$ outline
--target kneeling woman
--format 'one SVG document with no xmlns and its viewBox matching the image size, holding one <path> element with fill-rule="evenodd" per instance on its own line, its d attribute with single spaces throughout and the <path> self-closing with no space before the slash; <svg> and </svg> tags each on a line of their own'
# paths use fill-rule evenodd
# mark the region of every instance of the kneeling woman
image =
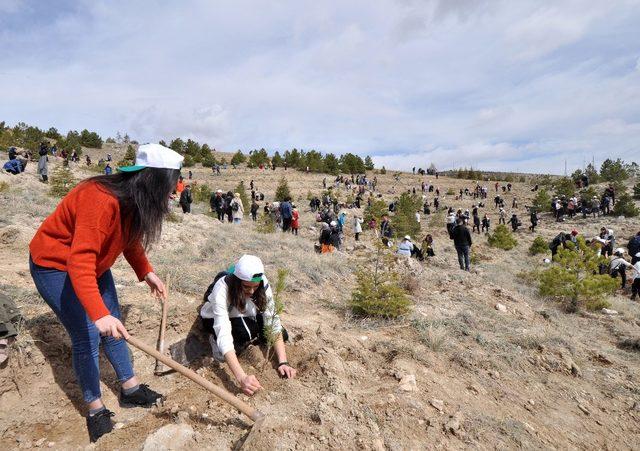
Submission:
<svg viewBox="0 0 640 451">
<path fill-rule="evenodd" d="M 214 357 L 219 361 L 227 363 L 244 393 L 251 395 L 262 387 L 255 375 L 247 375 L 236 357 L 251 344 L 266 344 L 265 325 L 277 337 L 273 346 L 278 360 L 277 370 L 281 377 L 290 378 L 296 377 L 296 370 L 288 364 L 284 342 L 288 338 L 286 330 L 282 328 L 279 317 L 275 312 L 275 304 L 272 291 L 264 272 L 264 265 L 258 257 L 244 254 L 229 270 L 227 274 L 217 278 L 200 311 L 204 327 L 210 334 L 210 341 Z"/>
</svg>

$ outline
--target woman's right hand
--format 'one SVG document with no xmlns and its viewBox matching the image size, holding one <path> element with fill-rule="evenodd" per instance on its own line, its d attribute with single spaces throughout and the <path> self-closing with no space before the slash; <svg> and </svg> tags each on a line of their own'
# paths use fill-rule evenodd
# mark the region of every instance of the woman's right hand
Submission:
<svg viewBox="0 0 640 451">
<path fill-rule="evenodd" d="M 253 375 L 246 375 L 240 380 L 240 384 L 243 392 L 248 395 L 252 395 L 258 390 L 262 388 L 257 378 Z"/>
<path fill-rule="evenodd" d="M 111 336 L 116 339 L 122 338 L 127 339 L 129 338 L 129 334 L 124 326 L 120 320 L 110 315 L 107 315 L 95 321 L 95 324 L 99 331 L 101 336 Z"/>
</svg>

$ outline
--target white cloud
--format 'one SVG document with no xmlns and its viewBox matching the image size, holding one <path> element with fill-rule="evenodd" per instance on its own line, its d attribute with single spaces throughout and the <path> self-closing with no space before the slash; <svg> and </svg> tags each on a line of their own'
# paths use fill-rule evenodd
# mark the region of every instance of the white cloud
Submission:
<svg viewBox="0 0 640 451">
<path fill-rule="evenodd" d="M 567 160 L 580 165 L 584 156 L 637 158 L 640 109 L 640 60 L 638 56 L 640 9 L 636 0 L 590 4 L 569 0 L 554 3 L 456 0 L 383 0 L 344 2 L 289 1 L 260 4 L 246 0 L 211 2 L 201 0 L 179 3 L 69 0 L 34 13 L 25 2 L 0 0 L 0 11 L 12 11 L 0 16 L 0 41 L 4 43 L 0 83 L 3 87 L 0 120 L 32 122 L 44 127 L 97 129 L 105 137 L 124 130 L 144 142 L 181 136 L 204 141 L 219 149 L 266 147 L 273 150 L 293 147 L 375 155 L 374 160 L 390 167 L 426 166 L 431 160 L 442 166 L 474 166 L 486 169 L 555 170 Z"/>
</svg>

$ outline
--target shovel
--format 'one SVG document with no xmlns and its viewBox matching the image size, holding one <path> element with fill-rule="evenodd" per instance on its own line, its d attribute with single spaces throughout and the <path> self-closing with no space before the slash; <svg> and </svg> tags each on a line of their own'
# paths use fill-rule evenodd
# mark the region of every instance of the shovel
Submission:
<svg viewBox="0 0 640 451">
<path fill-rule="evenodd" d="M 231 393 L 207 380 L 195 372 L 176 362 L 168 356 L 162 354 L 152 347 L 145 344 L 132 336 L 130 336 L 127 342 L 152 357 L 156 359 L 177 372 L 190 379 L 216 396 L 237 409 L 255 422 L 265 418 L 264 414 L 241 400 Z"/>
</svg>

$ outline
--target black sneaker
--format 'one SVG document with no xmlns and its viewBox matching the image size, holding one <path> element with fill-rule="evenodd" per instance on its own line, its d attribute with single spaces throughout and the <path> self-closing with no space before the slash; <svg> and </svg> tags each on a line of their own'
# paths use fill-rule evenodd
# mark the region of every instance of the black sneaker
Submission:
<svg viewBox="0 0 640 451">
<path fill-rule="evenodd" d="M 162 395 L 152 390 L 145 384 L 140 384 L 138 389 L 134 392 L 128 395 L 126 395 L 121 389 L 120 396 L 120 407 L 152 407 L 158 400 L 163 398 Z"/>
<path fill-rule="evenodd" d="M 87 416 L 86 421 L 90 439 L 91 442 L 96 442 L 101 436 L 110 432 L 113 430 L 113 423 L 111 419 L 115 414 L 109 410 L 105 409 L 92 416 Z"/>
</svg>

